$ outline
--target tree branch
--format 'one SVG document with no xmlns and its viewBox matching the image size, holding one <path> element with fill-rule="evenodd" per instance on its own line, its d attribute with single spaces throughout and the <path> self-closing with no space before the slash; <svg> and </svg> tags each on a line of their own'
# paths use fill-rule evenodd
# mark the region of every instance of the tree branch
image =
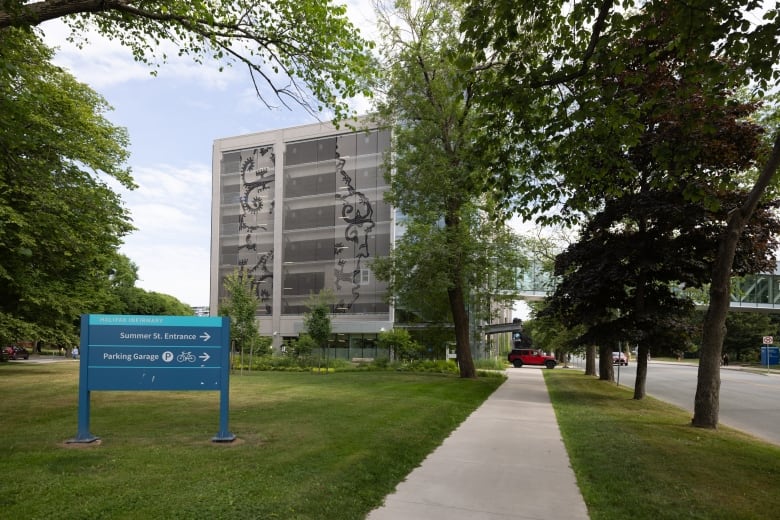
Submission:
<svg viewBox="0 0 780 520">
<path fill-rule="evenodd" d="M 780 130 L 776 135 L 771 153 L 763 167 L 759 176 L 751 190 L 745 202 L 739 209 L 740 218 L 743 223 L 752 215 L 765 191 L 780 166 Z M 730 213 L 728 220 L 733 219 Z"/>
<path fill-rule="evenodd" d="M 588 46 L 583 54 L 579 68 L 573 71 L 567 73 L 560 71 L 544 80 L 530 83 L 532 88 L 537 88 L 545 86 L 553 86 L 565 83 L 582 76 L 587 73 L 590 60 L 595 53 L 599 41 L 606 26 L 606 20 L 611 11 L 614 4 L 614 0 L 604 0 L 599 9 L 599 13 L 594 24 Z"/>
<path fill-rule="evenodd" d="M 20 27 L 35 26 L 49 20 L 80 13 L 93 13 L 115 8 L 113 4 L 126 4 L 127 2 L 119 0 L 45 0 L 18 6 L 18 12 L 6 11 L 0 11 L 0 29 L 12 26 Z"/>
<path fill-rule="evenodd" d="M 590 60 L 595 53 L 598 44 L 607 25 L 607 19 L 614 5 L 614 0 L 603 0 L 599 10 L 598 15 L 594 23 L 588 45 L 583 54 L 578 68 L 568 71 L 560 70 L 543 79 L 532 81 L 527 85 L 531 88 L 538 88 L 563 84 L 582 76 L 587 73 Z M 471 72 L 477 72 L 495 67 L 505 66 L 508 63 L 501 61 L 496 61 L 479 64 L 472 68 Z"/>
</svg>

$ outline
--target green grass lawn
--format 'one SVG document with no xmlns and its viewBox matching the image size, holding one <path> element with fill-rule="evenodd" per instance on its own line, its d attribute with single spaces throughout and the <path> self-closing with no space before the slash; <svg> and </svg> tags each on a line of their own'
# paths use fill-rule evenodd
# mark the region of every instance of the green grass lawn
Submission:
<svg viewBox="0 0 780 520">
<path fill-rule="evenodd" d="M 3 440 L 0 461 L 0 517 L 19 519 L 138 519 L 142 518 L 231 519 L 362 519 L 372 509 L 503 381 L 495 377 L 465 380 L 449 375 L 384 372 L 347 372 L 324 375 L 276 372 L 254 372 L 231 376 L 230 401 L 230 429 L 239 439 L 230 445 L 209 441 L 219 431 L 219 392 L 92 392 L 90 432 L 102 438 L 100 445 L 68 445 L 63 442 L 75 436 L 78 424 L 78 363 L 64 362 L 40 365 L 11 363 L 0 365 L 0 436 Z"/>
<path fill-rule="evenodd" d="M 780 483 L 780 448 L 724 427 L 714 431 L 690 427 L 691 414 L 649 397 L 641 401 L 633 401 L 631 390 L 584 375 L 581 371 L 553 370 L 544 373 L 566 447 L 592 520 L 695 519 L 780 519 L 777 496 Z"/>
<path fill-rule="evenodd" d="M 42 365 L 11 363 L 0 365 L 0 434 L 4 440 L 0 463 L 0 518 L 41 519 L 159 518 L 302 519 L 362 519 L 372 509 L 502 382 L 500 378 L 461 379 L 450 375 L 388 372 L 338 372 L 328 375 L 281 372 L 245 372 L 231 377 L 230 429 L 239 439 L 230 445 L 209 441 L 219 430 L 219 392 L 93 392 L 90 432 L 101 437 L 101 445 L 67 445 L 64 441 L 75 436 L 78 424 L 78 363 L 66 362 Z M 777 488 L 780 477 L 780 449 L 724 427 L 714 432 L 689 427 L 690 414 L 653 399 L 631 400 L 632 391 L 568 370 L 543 371 L 577 478 L 592 519 L 778 519 Z"/>
</svg>

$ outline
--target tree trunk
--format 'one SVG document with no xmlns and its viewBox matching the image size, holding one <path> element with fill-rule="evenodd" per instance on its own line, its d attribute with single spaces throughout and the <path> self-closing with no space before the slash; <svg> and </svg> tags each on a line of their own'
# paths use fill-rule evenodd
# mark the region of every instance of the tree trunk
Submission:
<svg viewBox="0 0 780 520">
<path fill-rule="evenodd" d="M 461 378 L 475 378 L 476 374 L 470 346 L 469 321 L 466 306 L 463 260 L 460 256 L 456 255 L 452 258 L 450 276 L 451 285 L 447 290 L 453 321 L 456 339 L 456 352 Z M 456 198 L 448 201 L 445 216 L 446 239 L 451 251 L 461 251 L 457 240 L 461 224 L 460 213 L 462 206 L 459 200 Z"/>
<path fill-rule="evenodd" d="M 597 376 L 596 363 L 596 345 L 589 345 L 586 349 L 586 360 L 585 375 L 593 376 Z"/>
<path fill-rule="evenodd" d="M 705 428 L 717 428 L 719 417 L 720 363 L 720 355 L 725 334 L 725 317 L 721 319 L 717 315 L 722 314 L 722 310 L 714 309 L 712 300 L 704 322 L 703 337 L 698 368 L 697 385 L 694 404 L 694 415 L 692 421 L 693 426 Z"/>
<path fill-rule="evenodd" d="M 613 350 L 611 345 L 603 345 L 599 347 L 599 380 L 614 381 L 614 372 L 612 358 L 612 352 Z"/>
<path fill-rule="evenodd" d="M 648 362 L 649 346 L 642 344 L 638 346 L 636 365 L 637 363 L 637 368 L 633 399 L 640 400 L 644 398 L 646 394 L 646 385 Z"/>
<path fill-rule="evenodd" d="M 644 398 L 646 389 L 647 367 L 649 347 L 644 343 L 638 345 L 638 356 L 633 399 L 640 400 Z M 647 283 L 647 275 L 643 270 L 638 281 L 634 299 L 634 310 L 636 319 L 641 320 L 644 316 L 646 312 L 646 305 L 645 298 Z M 648 222 L 643 218 L 639 225 L 641 235 L 646 236 L 647 232 Z M 627 354 L 626 359 L 629 359 Z"/>
<path fill-rule="evenodd" d="M 447 291 L 453 317 L 456 340 L 456 350 L 460 373 L 460 378 L 476 378 L 476 373 L 470 347 L 469 336 L 468 316 L 466 311 L 464 295 L 462 286 L 459 284 Z"/>
<path fill-rule="evenodd" d="M 738 240 L 747 222 L 757 206 L 769 183 L 780 165 L 780 131 L 775 137 L 772 151 L 756 182 L 742 206 L 730 212 L 727 218 L 727 226 L 719 245 L 710 288 L 710 301 L 703 325 L 703 333 L 694 406 L 693 426 L 712 429 L 717 428 L 719 410 L 720 364 L 726 318 L 730 303 L 730 282 L 732 266 Z"/>
<path fill-rule="evenodd" d="M 568 363 L 569 355 L 564 350 L 560 349 L 556 349 L 554 353 L 555 356 L 559 363 L 563 365 L 564 368 L 568 368 Z"/>
</svg>

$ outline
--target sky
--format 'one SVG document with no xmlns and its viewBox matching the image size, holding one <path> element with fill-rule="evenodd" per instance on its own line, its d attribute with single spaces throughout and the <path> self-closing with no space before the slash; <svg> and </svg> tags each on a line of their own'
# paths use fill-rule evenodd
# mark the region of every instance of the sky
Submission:
<svg viewBox="0 0 780 520">
<path fill-rule="evenodd" d="M 54 61 L 105 98 L 114 109 L 104 116 L 115 125 L 126 128 L 131 140 L 129 165 L 138 188 L 132 191 L 116 187 L 131 214 L 136 231 L 126 237 L 120 250 L 138 266 L 139 279 L 136 285 L 146 290 L 169 294 L 192 306 L 207 306 L 209 302 L 209 272 L 211 229 L 211 171 L 213 142 L 221 138 L 318 122 L 301 108 L 293 110 L 286 108 L 269 109 L 256 95 L 248 71 L 239 67 L 220 69 L 216 63 L 197 64 L 188 57 L 179 58 L 176 51 L 166 53 L 171 59 L 157 69 L 135 62 L 129 50 L 118 43 L 92 35 L 81 50 L 66 41 L 69 31 L 62 22 L 55 20 L 40 25 L 46 43 L 57 50 Z M 364 34 L 374 26 L 370 2 L 352 0 L 349 10 L 351 18 Z M 363 112 L 369 107 L 363 103 L 356 106 Z"/>
</svg>

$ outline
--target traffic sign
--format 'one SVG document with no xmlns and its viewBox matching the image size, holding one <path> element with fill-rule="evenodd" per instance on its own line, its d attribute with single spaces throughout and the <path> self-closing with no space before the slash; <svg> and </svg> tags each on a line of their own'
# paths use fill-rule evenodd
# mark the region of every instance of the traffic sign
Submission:
<svg viewBox="0 0 780 520">
<path fill-rule="evenodd" d="M 220 432 L 212 441 L 232 441 L 235 437 L 227 431 L 230 352 L 230 333 L 228 317 L 103 315 L 83 315 L 81 322 L 81 351 L 79 413 L 79 432 L 73 442 L 91 442 L 97 439 L 89 433 L 89 395 L 91 391 L 102 390 L 128 391 L 143 390 L 209 390 L 221 392 Z"/>
<path fill-rule="evenodd" d="M 763 339 L 763 344 L 765 345 L 769 345 L 773 344 L 773 336 L 764 336 Z"/>
</svg>

